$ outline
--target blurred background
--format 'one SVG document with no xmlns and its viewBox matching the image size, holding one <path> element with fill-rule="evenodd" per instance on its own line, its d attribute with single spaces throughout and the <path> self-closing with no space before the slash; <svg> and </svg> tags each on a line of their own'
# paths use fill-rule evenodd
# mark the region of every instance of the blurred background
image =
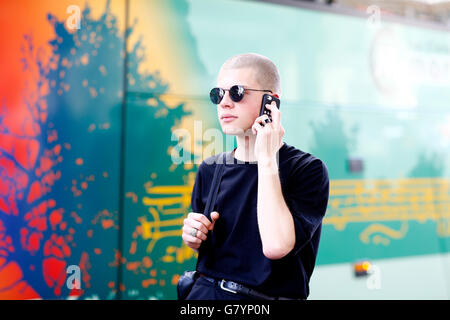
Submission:
<svg viewBox="0 0 450 320">
<path fill-rule="evenodd" d="M 324 221 L 316 267 L 310 283 L 310 299 L 450 299 L 450 1 L 427 0 L 407 1 L 342 1 L 132 0 L 41 0 L 1 1 L 0 17 L 0 299 L 176 299 L 176 284 L 181 273 L 195 268 L 197 255 L 181 241 L 181 223 L 189 211 L 192 186 L 208 140 L 202 133 L 209 128 L 220 128 L 215 107 L 209 100 L 209 90 L 214 86 L 219 68 L 226 59 L 238 53 L 253 52 L 268 56 L 279 68 L 282 81 L 281 108 L 286 142 L 323 160 L 328 166 L 331 181 L 329 205 Z M 194 161 L 174 163 L 174 154 L 180 154 Z"/>
</svg>

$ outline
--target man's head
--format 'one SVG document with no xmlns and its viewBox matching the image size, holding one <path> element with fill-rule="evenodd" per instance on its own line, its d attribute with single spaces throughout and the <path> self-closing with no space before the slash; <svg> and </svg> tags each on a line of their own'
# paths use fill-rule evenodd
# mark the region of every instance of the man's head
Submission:
<svg viewBox="0 0 450 320">
<path fill-rule="evenodd" d="M 217 106 L 217 110 L 219 119 L 222 129 L 225 134 L 242 134 L 252 127 L 255 120 L 259 115 L 263 94 L 268 93 L 278 97 L 281 95 L 281 85 L 280 76 L 277 68 L 273 62 L 266 57 L 255 53 L 248 53 L 236 55 L 228 59 L 222 66 L 219 72 L 217 83 L 217 87 L 227 90 L 223 98 Z M 258 91 L 245 91 L 244 96 L 241 101 L 237 102 L 231 100 L 228 89 L 235 85 L 240 85 L 246 88 L 262 90 L 269 90 L 273 93 Z M 233 120 L 227 121 L 222 118 L 226 114 L 236 116 Z"/>
</svg>

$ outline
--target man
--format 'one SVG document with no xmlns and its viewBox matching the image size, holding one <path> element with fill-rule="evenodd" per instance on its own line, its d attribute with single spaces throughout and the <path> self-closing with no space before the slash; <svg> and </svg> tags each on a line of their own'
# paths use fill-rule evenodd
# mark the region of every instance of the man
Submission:
<svg viewBox="0 0 450 320">
<path fill-rule="evenodd" d="M 282 141 L 284 130 L 281 124 L 281 111 L 273 104 L 266 107 L 271 111 L 272 121 L 266 123 L 267 115 L 259 116 L 263 94 L 268 93 L 278 98 L 281 94 L 280 76 L 274 63 L 262 55 L 250 53 L 233 56 L 224 63 L 219 72 L 216 88 L 211 91 L 211 99 L 217 106 L 217 112 L 221 127 L 225 134 L 236 136 L 237 148 L 228 153 L 214 211 L 211 215 L 211 221 L 203 214 L 216 164 L 211 158 L 218 159 L 217 155 L 204 160 L 199 168 L 193 190 L 191 206 L 193 210 L 184 221 L 182 237 L 187 246 L 199 252 L 196 271 L 200 274 L 187 298 L 188 300 L 221 299 L 251 300 L 270 299 L 306 299 L 309 294 L 309 280 L 313 271 L 319 244 L 322 220 L 325 214 L 329 195 L 329 182 L 327 168 L 321 160 Z"/>
</svg>

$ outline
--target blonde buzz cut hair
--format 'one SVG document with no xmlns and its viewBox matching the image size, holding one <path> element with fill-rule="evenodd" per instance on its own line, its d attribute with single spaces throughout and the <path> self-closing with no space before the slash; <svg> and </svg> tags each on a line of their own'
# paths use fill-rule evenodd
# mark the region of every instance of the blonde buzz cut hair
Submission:
<svg viewBox="0 0 450 320">
<path fill-rule="evenodd" d="M 274 63 L 268 58 L 262 55 L 255 53 L 247 53 L 235 55 L 230 58 L 222 65 L 221 69 L 231 69 L 250 68 L 254 70 L 255 74 L 256 80 L 261 87 L 261 89 L 269 89 L 274 93 L 278 93 L 281 97 L 281 81 L 278 69 Z"/>
</svg>

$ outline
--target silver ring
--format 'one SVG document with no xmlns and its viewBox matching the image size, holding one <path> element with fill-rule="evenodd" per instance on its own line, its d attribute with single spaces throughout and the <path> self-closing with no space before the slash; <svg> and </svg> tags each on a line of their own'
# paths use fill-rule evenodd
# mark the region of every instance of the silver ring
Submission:
<svg viewBox="0 0 450 320">
<path fill-rule="evenodd" d="M 194 228 L 193 227 L 190 233 L 191 236 L 196 237 L 198 229 Z"/>
</svg>

